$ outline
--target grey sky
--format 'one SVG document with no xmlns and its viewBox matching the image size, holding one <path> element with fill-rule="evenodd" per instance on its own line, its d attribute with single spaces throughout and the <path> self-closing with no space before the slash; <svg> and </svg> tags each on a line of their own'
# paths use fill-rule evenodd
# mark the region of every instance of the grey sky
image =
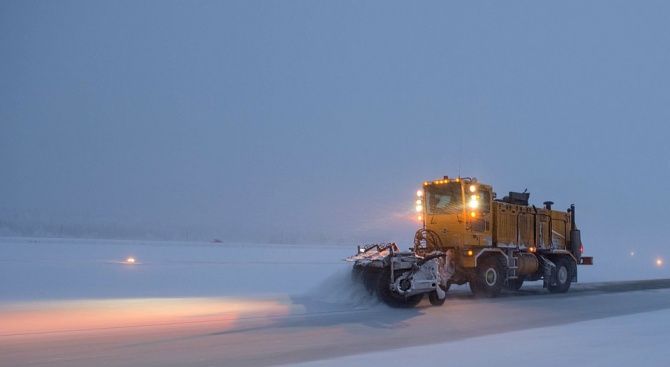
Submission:
<svg viewBox="0 0 670 367">
<path fill-rule="evenodd" d="M 500 193 L 528 188 L 533 204 L 552 199 L 560 209 L 576 203 L 585 242 L 593 247 L 616 246 L 624 251 L 645 243 L 661 244 L 660 233 L 666 227 L 661 212 L 670 202 L 665 186 L 668 179 L 670 97 L 670 5 L 664 1 L 455 2 L 176 1 L 0 1 L 0 215 L 8 217 L 41 215 L 54 223 L 63 217 L 137 225 L 158 225 L 225 238 L 263 240 L 277 232 L 322 234 L 350 239 L 410 242 L 417 223 L 411 222 L 413 194 L 422 182 L 446 175 L 476 176 Z"/>
</svg>

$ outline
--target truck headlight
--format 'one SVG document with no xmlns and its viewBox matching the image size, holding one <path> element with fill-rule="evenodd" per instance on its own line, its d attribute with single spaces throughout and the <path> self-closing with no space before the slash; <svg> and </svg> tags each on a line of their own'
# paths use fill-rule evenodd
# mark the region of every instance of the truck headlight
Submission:
<svg viewBox="0 0 670 367">
<path fill-rule="evenodd" d="M 476 196 L 473 195 L 473 196 L 469 202 L 468 205 L 470 208 L 474 209 L 478 208 L 479 203 L 476 197 Z"/>
</svg>

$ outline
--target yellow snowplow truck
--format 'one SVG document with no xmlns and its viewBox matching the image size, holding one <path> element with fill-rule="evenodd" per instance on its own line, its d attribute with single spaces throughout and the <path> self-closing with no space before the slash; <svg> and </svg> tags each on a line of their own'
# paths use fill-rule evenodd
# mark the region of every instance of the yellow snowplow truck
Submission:
<svg viewBox="0 0 670 367">
<path fill-rule="evenodd" d="M 416 305 L 427 294 L 432 305 L 443 305 L 450 284 L 469 284 L 472 293 L 478 296 L 493 297 L 499 295 L 503 288 L 519 290 L 524 282 L 542 280 L 545 288 L 554 293 L 565 293 L 577 279 L 577 265 L 593 265 L 593 258 L 582 256 L 583 249 L 580 232 L 576 225 L 574 204 L 565 211 L 554 210 L 552 201 L 544 202 L 542 208 L 529 204 L 529 192 L 511 192 L 499 200 L 491 186 L 479 183 L 475 178 L 445 178 L 423 184 L 422 189 L 417 192 L 416 207 L 418 218 L 423 225 L 415 234 L 414 247 L 406 252 L 399 251 L 396 244 L 378 244 L 359 247 L 358 253 L 346 260 L 354 262 L 353 276 L 364 283 L 369 290 L 376 292 L 381 300 L 393 307 L 410 307 Z"/>
</svg>

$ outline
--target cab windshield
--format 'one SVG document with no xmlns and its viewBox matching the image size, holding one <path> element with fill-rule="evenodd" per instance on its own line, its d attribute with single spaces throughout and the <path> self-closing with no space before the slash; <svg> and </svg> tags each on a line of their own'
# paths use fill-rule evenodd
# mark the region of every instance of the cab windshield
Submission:
<svg viewBox="0 0 670 367">
<path fill-rule="evenodd" d="M 426 188 L 426 209 L 428 214 L 455 214 L 459 213 L 463 210 L 462 199 L 461 184 L 457 182 L 453 182 L 443 185 L 435 185 Z"/>
</svg>

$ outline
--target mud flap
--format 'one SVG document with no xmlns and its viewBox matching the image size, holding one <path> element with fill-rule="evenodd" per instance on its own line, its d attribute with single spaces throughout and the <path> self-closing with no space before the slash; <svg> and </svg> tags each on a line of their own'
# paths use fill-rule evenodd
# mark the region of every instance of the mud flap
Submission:
<svg viewBox="0 0 670 367">
<path fill-rule="evenodd" d="M 544 269 L 543 284 L 543 288 L 548 288 L 549 285 L 556 285 L 557 273 L 556 265 L 551 261 L 544 256 L 540 256 L 543 262 Z"/>
<path fill-rule="evenodd" d="M 445 258 L 437 258 L 436 260 L 438 271 L 437 270 L 438 283 L 444 287 L 448 288 L 451 278 L 455 272 L 454 259 L 453 254 L 453 250 L 448 250 Z M 440 295 L 441 288 L 440 290 L 438 285 L 438 295 Z"/>
</svg>

